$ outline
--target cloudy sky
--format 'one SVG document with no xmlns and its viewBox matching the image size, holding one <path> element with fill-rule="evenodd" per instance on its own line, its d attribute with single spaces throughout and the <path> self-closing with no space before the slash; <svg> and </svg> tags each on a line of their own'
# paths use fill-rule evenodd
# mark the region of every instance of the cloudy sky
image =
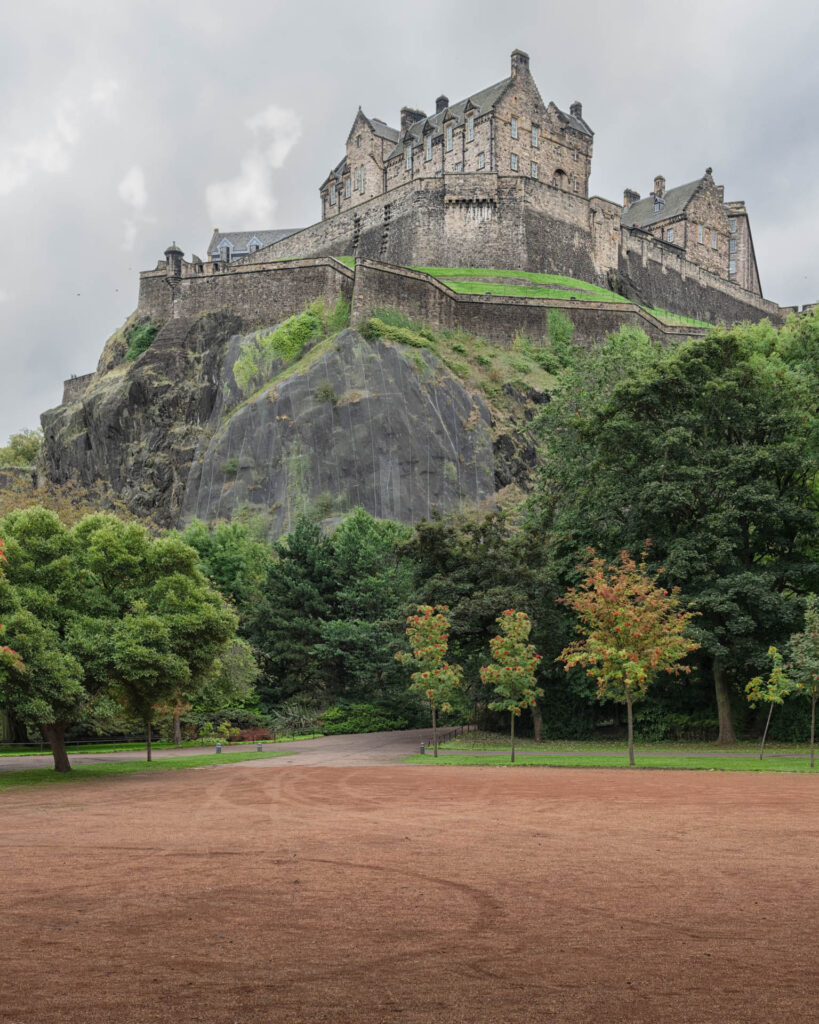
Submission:
<svg viewBox="0 0 819 1024">
<path fill-rule="evenodd" d="M 356 108 L 395 124 L 402 104 L 430 111 L 442 91 L 454 101 L 507 76 L 511 49 L 526 49 L 542 95 L 565 109 L 578 98 L 595 135 L 591 192 L 617 201 L 627 185 L 646 195 L 657 172 L 665 174 L 668 188 L 700 176 L 709 164 L 729 199 L 747 200 L 765 296 L 786 304 L 819 300 L 819 7 L 811 0 L 677 0 L 675 4 L 626 0 L 415 0 L 408 4 L 370 0 L 218 0 L 30 0 L 0 13 L 0 224 L 0 445 L 11 431 L 38 425 L 39 412 L 60 402 L 62 378 L 93 370 L 104 341 L 136 306 L 138 270 L 153 267 L 170 241 L 203 258 L 211 230 L 306 226 L 319 218 L 318 185 L 340 157 Z"/>
</svg>

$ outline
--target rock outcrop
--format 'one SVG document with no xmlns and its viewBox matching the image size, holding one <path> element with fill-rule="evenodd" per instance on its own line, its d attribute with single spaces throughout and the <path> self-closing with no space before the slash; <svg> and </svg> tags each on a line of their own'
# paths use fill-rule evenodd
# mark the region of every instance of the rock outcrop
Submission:
<svg viewBox="0 0 819 1024">
<path fill-rule="evenodd" d="M 125 361 L 122 341 L 115 334 L 89 387 L 77 402 L 43 413 L 46 474 L 53 482 L 76 480 L 88 485 L 102 480 L 129 509 L 164 526 L 180 525 L 195 517 L 208 521 L 229 518 L 246 509 L 269 515 L 275 533 L 287 532 L 297 515 L 309 511 L 328 519 L 360 504 L 375 516 L 413 522 L 438 511 L 445 512 L 491 500 L 497 490 L 510 484 L 526 485 L 535 453 L 525 434 L 519 432 L 544 394 L 506 388 L 502 430 L 485 395 L 470 389 L 431 351 L 381 339 L 367 340 L 351 329 L 309 346 L 294 363 L 274 365 L 269 382 L 248 397 L 238 389 L 232 370 L 246 340 L 238 318 L 224 312 L 166 322 L 149 349 L 133 362 Z"/>
</svg>

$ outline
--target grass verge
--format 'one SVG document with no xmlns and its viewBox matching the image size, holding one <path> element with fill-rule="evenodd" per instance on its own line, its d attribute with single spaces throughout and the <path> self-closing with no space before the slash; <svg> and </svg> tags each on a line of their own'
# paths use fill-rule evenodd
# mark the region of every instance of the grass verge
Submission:
<svg viewBox="0 0 819 1024">
<path fill-rule="evenodd" d="M 145 741 L 137 742 L 107 743 L 67 746 L 68 755 L 95 753 L 125 752 L 145 749 Z M 48 746 L 45 743 L 42 750 L 18 750 L 10 746 L 0 746 L 0 757 L 41 756 L 51 753 Z M 323 733 L 309 733 L 303 734 L 278 736 L 274 739 L 262 739 L 263 744 L 300 741 L 320 737 Z M 228 750 L 256 747 L 257 739 L 230 743 L 222 742 Z M 180 749 L 171 741 L 153 741 L 152 750 Z M 215 745 L 198 740 L 183 741 L 182 748 L 198 748 Z"/>
<path fill-rule="evenodd" d="M 604 768 L 629 768 L 627 755 L 535 755 L 523 753 L 517 754 L 515 764 L 511 765 L 508 754 L 486 755 L 442 754 L 436 759 L 430 755 L 414 755 L 406 759 L 404 763 L 467 766 L 518 766 Z M 809 758 L 795 758 L 781 759 L 767 758 L 760 761 L 758 757 L 668 757 L 637 758 L 636 767 L 642 769 L 677 769 L 681 770 L 807 773 L 811 772 Z M 819 768 L 812 771 L 819 776 Z"/>
<path fill-rule="evenodd" d="M 40 785 L 63 784 L 118 775 L 195 768 L 204 766 L 273 758 L 286 755 L 283 751 L 245 752 L 198 755 L 180 758 L 168 758 L 150 762 L 144 761 L 134 761 L 99 764 L 78 764 L 69 773 L 57 773 L 52 768 L 24 769 L 0 773 L 0 791 L 20 787 L 35 787 Z"/>
<path fill-rule="evenodd" d="M 712 756 L 716 753 L 758 755 L 760 744 L 759 740 L 742 740 L 724 747 L 716 747 L 714 740 L 673 740 L 649 741 L 636 738 L 635 743 L 635 754 L 639 757 L 641 753 L 660 753 L 672 756 L 685 753 Z M 528 737 L 516 737 L 516 750 L 523 751 L 563 754 L 597 753 L 615 756 L 626 756 L 626 739 L 546 739 L 539 743 Z M 455 751 L 482 750 L 509 754 L 509 734 L 480 731 L 471 731 L 439 745 L 439 749 Z M 769 741 L 766 745 L 766 755 L 781 754 L 808 756 L 810 744 Z"/>
</svg>

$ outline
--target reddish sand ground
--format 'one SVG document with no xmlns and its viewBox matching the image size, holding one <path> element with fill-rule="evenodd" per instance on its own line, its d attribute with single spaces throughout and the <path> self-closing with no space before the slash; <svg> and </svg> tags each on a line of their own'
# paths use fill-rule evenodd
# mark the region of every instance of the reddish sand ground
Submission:
<svg viewBox="0 0 819 1024">
<path fill-rule="evenodd" d="M 807 776 L 491 768 L 381 767 L 299 767 L 270 763 L 135 776 L 6 794 L 0 802 L 2 873 L 0 963 L 0 1020 L 30 1024 L 300 1022 L 486 1022 L 761 1024 L 818 1020 L 819 782 Z"/>
</svg>

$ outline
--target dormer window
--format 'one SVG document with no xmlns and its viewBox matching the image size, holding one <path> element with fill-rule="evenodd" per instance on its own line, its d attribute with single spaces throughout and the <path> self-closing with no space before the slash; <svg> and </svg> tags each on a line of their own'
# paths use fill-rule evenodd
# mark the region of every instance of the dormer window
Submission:
<svg viewBox="0 0 819 1024">
<path fill-rule="evenodd" d="M 518 117 L 512 117 L 510 122 L 511 132 L 511 136 L 514 140 L 518 138 Z"/>
<path fill-rule="evenodd" d="M 453 147 L 453 127 L 451 124 L 446 127 L 445 132 L 445 140 L 446 151 L 451 151 Z"/>
<path fill-rule="evenodd" d="M 406 169 L 410 171 L 412 170 L 413 163 L 412 152 L 412 148 L 410 145 L 406 150 Z"/>
<path fill-rule="evenodd" d="M 330 205 L 336 205 L 337 199 L 337 192 L 335 184 L 331 184 L 330 189 Z"/>
<path fill-rule="evenodd" d="M 467 141 L 474 141 L 474 126 L 475 122 L 474 115 L 470 114 L 467 118 Z"/>
<path fill-rule="evenodd" d="M 664 207 L 664 200 L 655 197 L 654 206 L 654 212 L 657 213 L 662 211 Z"/>
<path fill-rule="evenodd" d="M 426 138 L 426 142 L 425 159 L 429 162 L 432 158 L 432 136 L 430 133 Z"/>
<path fill-rule="evenodd" d="M 351 180 L 348 175 L 345 179 L 345 198 L 350 198 L 351 194 Z"/>
</svg>

